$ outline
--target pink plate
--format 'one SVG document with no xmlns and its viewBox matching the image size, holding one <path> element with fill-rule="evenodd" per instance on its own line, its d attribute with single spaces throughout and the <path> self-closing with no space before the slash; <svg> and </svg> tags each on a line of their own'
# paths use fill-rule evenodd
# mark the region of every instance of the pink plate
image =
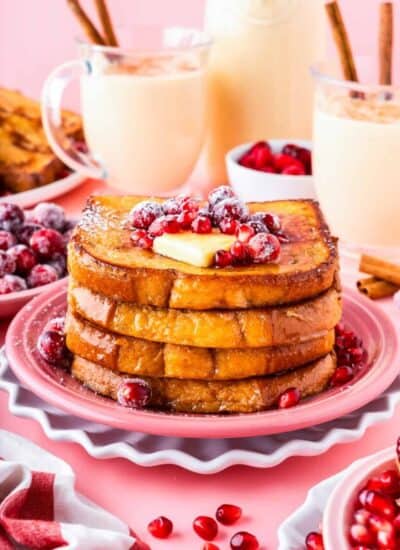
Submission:
<svg viewBox="0 0 400 550">
<path fill-rule="evenodd" d="M 286 432 L 320 424 L 347 414 L 365 405 L 383 392 L 394 380 L 400 369 L 400 352 L 399 341 L 392 321 L 380 308 L 350 289 L 344 289 L 344 320 L 363 340 L 370 359 L 369 365 L 358 374 L 350 384 L 344 387 L 329 390 L 290 409 L 238 415 L 193 415 L 128 409 L 107 398 L 100 396 L 85 388 L 65 371 L 50 366 L 40 358 L 36 350 L 36 344 L 39 335 L 48 320 L 64 312 L 66 307 L 66 283 L 61 281 L 50 291 L 42 294 L 27 305 L 12 321 L 6 337 L 6 352 L 12 368 L 22 383 L 44 400 L 72 414 L 100 423 L 123 429 L 167 436 L 216 438 L 225 437 L 243 437 Z"/>
</svg>

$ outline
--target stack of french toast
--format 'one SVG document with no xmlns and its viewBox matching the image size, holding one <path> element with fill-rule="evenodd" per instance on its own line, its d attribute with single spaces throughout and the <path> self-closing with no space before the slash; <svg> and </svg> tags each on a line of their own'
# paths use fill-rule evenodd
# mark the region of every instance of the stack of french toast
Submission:
<svg viewBox="0 0 400 550">
<path fill-rule="evenodd" d="M 275 407 L 283 393 L 295 387 L 302 399 L 319 393 L 328 387 L 336 366 L 334 351 L 335 328 L 342 314 L 336 240 L 330 234 L 317 204 L 312 201 L 282 201 L 247 204 L 246 220 L 256 213 L 260 221 L 266 212 L 279 219 L 279 256 L 272 261 L 246 260 L 222 267 L 209 259 L 210 248 L 233 249 L 223 239 L 236 238 L 215 228 L 196 234 L 189 230 L 179 232 L 172 222 L 173 216 L 163 216 L 164 232 L 158 229 L 132 227 L 132 214 L 142 207 L 143 197 L 98 196 L 90 198 L 69 245 L 68 257 L 70 277 L 66 329 L 67 346 L 73 355 L 72 375 L 94 391 L 117 401 L 124 382 L 142 380 L 151 390 L 145 405 L 151 409 L 191 413 L 249 413 Z M 203 217 L 214 216 L 209 205 L 201 205 Z M 166 208 L 164 199 L 150 199 L 155 207 Z M 253 222 L 253 233 L 260 229 L 260 224 Z M 273 237 L 256 240 L 274 243 Z"/>
</svg>

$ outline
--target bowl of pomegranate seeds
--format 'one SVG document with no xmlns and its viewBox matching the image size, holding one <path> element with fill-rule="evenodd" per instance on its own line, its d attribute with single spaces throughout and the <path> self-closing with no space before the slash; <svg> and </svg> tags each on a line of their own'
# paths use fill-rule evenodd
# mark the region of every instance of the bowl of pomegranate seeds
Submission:
<svg viewBox="0 0 400 550">
<path fill-rule="evenodd" d="M 324 512 L 323 523 L 323 550 L 383 548 L 390 549 L 400 549 L 400 485 L 399 460 L 400 443 L 396 449 L 392 447 L 380 452 L 354 464 L 336 486 L 329 499 Z"/>
<path fill-rule="evenodd" d="M 15 314 L 24 304 L 54 283 L 67 275 L 66 256 L 66 245 L 76 222 L 67 220 L 63 209 L 58 205 L 51 203 L 40 203 L 31 210 L 25 211 L 16 204 L 2 202 L 0 206 L 0 318 L 8 317 Z"/>
<path fill-rule="evenodd" d="M 229 151 L 226 157 L 226 163 L 229 180 L 233 188 L 241 199 L 247 202 L 286 199 L 316 199 L 312 173 L 312 161 L 311 142 L 302 140 L 289 141 L 285 140 L 271 140 L 241 145 Z"/>
</svg>

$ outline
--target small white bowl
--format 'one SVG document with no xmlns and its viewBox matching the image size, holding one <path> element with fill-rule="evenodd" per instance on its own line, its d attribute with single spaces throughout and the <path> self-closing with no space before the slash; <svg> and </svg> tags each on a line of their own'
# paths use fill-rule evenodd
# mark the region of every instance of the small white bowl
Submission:
<svg viewBox="0 0 400 550">
<path fill-rule="evenodd" d="M 226 156 L 226 164 L 229 181 L 239 198 L 246 202 L 287 199 L 316 199 L 316 195 L 313 180 L 313 176 L 296 176 L 268 173 L 245 167 L 240 165 L 238 161 L 244 153 L 250 149 L 254 142 L 235 147 L 228 152 Z M 268 140 L 272 151 L 276 153 L 280 152 L 285 144 L 292 143 L 312 150 L 312 142 L 304 140 L 298 140 L 286 139 L 284 140 Z"/>
</svg>

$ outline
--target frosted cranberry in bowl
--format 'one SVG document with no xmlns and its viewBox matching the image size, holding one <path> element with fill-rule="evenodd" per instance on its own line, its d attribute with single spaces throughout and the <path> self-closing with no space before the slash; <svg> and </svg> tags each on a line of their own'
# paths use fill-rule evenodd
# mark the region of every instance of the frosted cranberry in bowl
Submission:
<svg viewBox="0 0 400 550">
<path fill-rule="evenodd" d="M 226 156 L 226 163 L 229 181 L 239 198 L 247 202 L 286 199 L 316 199 L 313 181 L 312 170 L 312 142 L 304 140 L 287 140 L 262 140 L 240 145 L 229 151 Z"/>
</svg>

